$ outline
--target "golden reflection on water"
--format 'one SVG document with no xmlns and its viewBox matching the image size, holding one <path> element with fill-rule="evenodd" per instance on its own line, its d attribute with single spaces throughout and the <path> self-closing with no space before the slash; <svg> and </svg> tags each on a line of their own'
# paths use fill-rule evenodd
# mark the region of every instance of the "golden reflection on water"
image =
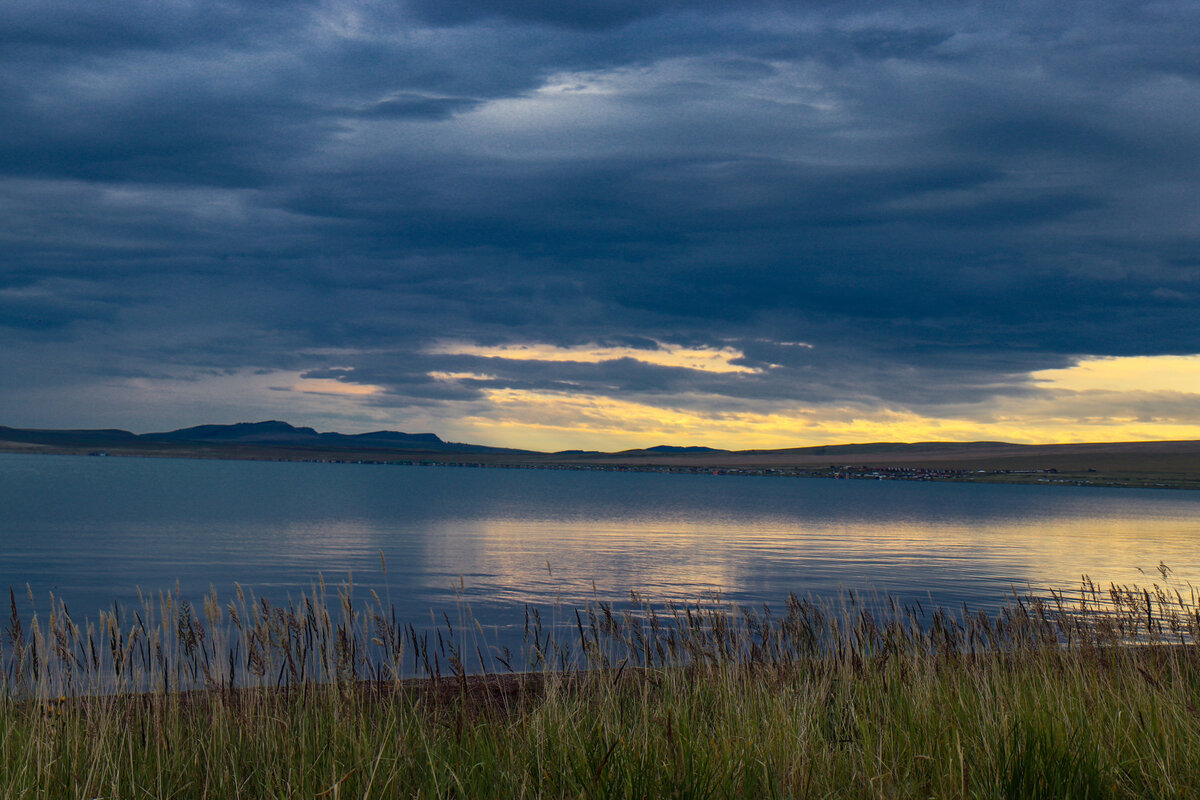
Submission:
<svg viewBox="0 0 1200 800">
<path fill-rule="evenodd" d="M 599 520 L 555 519 L 483 519 L 454 523 L 430 534 L 425 543 L 428 564 L 463 576 L 463 586 L 501 601 L 540 602 L 626 599 L 631 589 L 655 600 L 692 600 L 713 592 L 729 595 L 781 592 L 822 593 L 840 585 L 886 591 L 949 588 L 959 593 L 978 592 L 1077 587 L 1084 574 L 1100 585 L 1163 583 L 1157 567 L 1163 561 L 1172 569 L 1171 583 L 1185 589 L 1189 582 L 1200 586 L 1198 551 L 1200 519 L 1184 512 L 1141 518 L 1134 516 L 1042 516 L 1037 518 L 938 522 L 902 520 L 883 525 L 850 520 L 799 523 L 793 518 L 761 518 L 752 520 L 644 519 Z"/>
<path fill-rule="evenodd" d="M 459 567 L 463 573 L 494 576 L 489 582 L 495 599 L 534 602 L 553 600 L 625 599 L 632 589 L 658 601 L 695 599 L 703 594 L 723 591 L 739 583 L 737 562 L 716 551 L 728 547 L 728 539 L 717 532 L 688 525 L 670 526 L 644 520 L 624 520 L 619 523 L 587 521 L 484 519 L 465 526 L 456 524 L 454 537 L 435 532 L 428 540 L 431 561 Z"/>
<path fill-rule="evenodd" d="M 352 575 L 357 588 L 376 590 L 411 619 L 454 605 L 457 594 L 499 616 L 524 605 L 627 599 L 632 589 L 652 601 L 693 600 L 714 592 L 741 603 L 777 602 L 789 592 L 830 597 L 843 587 L 996 606 L 1011 588 L 1074 587 L 1085 573 L 1098 583 L 1150 585 L 1164 580 L 1155 567 L 1166 562 L 1175 585 L 1200 584 L 1200 493 L 676 476 L 404 468 L 158 460 L 12 456 L 0 459 L 0 508 L 4 508 L 3 582 L 45 602 L 51 591 L 76 609 L 102 609 L 134 597 L 137 587 L 202 595 L 212 586 L 227 597 L 234 583 L 283 601 L 309 589 L 320 576 L 335 587 Z"/>
</svg>

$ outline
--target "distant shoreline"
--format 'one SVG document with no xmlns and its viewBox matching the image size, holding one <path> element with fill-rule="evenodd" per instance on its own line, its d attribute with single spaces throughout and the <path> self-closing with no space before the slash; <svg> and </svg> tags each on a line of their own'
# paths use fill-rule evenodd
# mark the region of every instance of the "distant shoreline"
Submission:
<svg viewBox="0 0 1200 800">
<path fill-rule="evenodd" d="M 1174 489 L 1200 489 L 1200 442 L 1185 442 L 1023 446 L 996 444 L 990 448 L 940 448 L 933 444 L 923 450 L 907 444 L 892 450 L 874 444 L 871 451 L 856 451 L 850 446 L 767 451 L 659 452 L 594 453 L 580 454 L 442 452 L 329 449 L 274 445 L 169 442 L 165 443 L 114 443 L 46 444 L 0 440 L 0 453 L 36 455 L 88 455 L 98 457 L 181 458 L 477 468 L 536 469 L 870 480 Z"/>
</svg>

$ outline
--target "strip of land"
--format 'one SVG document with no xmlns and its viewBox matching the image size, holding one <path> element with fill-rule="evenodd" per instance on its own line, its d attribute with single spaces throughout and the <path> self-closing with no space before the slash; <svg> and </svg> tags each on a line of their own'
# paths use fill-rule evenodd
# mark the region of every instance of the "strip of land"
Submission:
<svg viewBox="0 0 1200 800">
<path fill-rule="evenodd" d="M 202 426 L 163 433 L 135 434 L 121 430 L 44 430 L 0 427 L 0 452 L 23 453 L 297 461 L 436 466 L 595 470 L 823 478 L 861 480 L 908 480 L 1151 488 L 1200 488 L 1200 441 L 1173 441 L 1023 445 L 1000 442 L 867 443 L 766 450 L 730 451 L 699 447 L 659 447 L 610 453 L 586 451 L 538 452 L 441 441 L 435 434 L 410 434 L 388 431 L 351 435 L 323 433 L 278 422 Z"/>
</svg>

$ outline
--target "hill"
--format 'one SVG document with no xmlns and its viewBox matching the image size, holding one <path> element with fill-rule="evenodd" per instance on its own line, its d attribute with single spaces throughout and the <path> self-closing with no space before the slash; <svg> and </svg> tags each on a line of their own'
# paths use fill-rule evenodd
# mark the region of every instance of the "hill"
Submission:
<svg viewBox="0 0 1200 800">
<path fill-rule="evenodd" d="M 1200 441 L 1092 443 L 1026 445 L 992 441 L 968 442 L 878 442 L 731 451 L 698 446 L 663 445 L 613 453 L 574 450 L 549 453 L 445 441 L 435 434 L 383 430 L 359 434 L 322 432 L 276 420 L 221 425 L 209 424 L 163 432 L 135 434 L 125 430 L 53 430 L 0 427 L 0 452 L 192 457 L 206 458 L 394 462 L 488 466 L 859 478 L 1189 488 L 1200 488 Z"/>
<path fill-rule="evenodd" d="M 0 450 L 16 451 L 69 452 L 102 450 L 119 452 L 123 454 L 192 455 L 252 457 L 260 451 L 295 450 L 310 453 L 355 453 L 377 451 L 381 453 L 521 454 L 527 451 L 444 441 L 433 433 L 408 433 L 384 430 L 361 434 L 321 433 L 310 427 L 297 427 L 281 421 L 269 420 L 263 422 L 201 425 L 171 431 L 140 434 L 118 429 L 96 430 L 65 430 L 19 429 L 0 426 Z"/>
</svg>

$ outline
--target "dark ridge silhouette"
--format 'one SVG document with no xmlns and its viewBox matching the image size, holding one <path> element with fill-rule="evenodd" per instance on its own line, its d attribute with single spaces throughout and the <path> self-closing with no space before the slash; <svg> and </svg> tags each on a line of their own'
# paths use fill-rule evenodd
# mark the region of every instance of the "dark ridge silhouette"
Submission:
<svg viewBox="0 0 1200 800">
<path fill-rule="evenodd" d="M 175 430 L 137 435 L 123 430 L 51 430 L 17 429 L 0 426 L 0 441 L 57 447 L 112 447 L 122 445 L 144 445 L 163 444 L 176 446 L 191 445 L 281 447 L 328 451 L 351 450 L 355 451 L 370 450 L 405 452 L 469 453 L 525 453 L 529 451 L 463 443 L 445 442 L 433 433 L 410 433 L 382 430 L 362 434 L 320 433 L 310 427 L 297 427 L 277 419 L 258 422 L 243 422 L 232 424 L 206 424 Z"/>
<path fill-rule="evenodd" d="M 313 429 L 308 427 L 295 427 L 285 422 L 272 420 L 253 423 L 238 423 L 230 425 L 207 424 L 166 432 L 144 434 L 141 438 L 149 440 L 204 442 L 263 442 L 274 443 L 318 441 L 319 434 Z"/>
<path fill-rule="evenodd" d="M 551 453 L 444 441 L 435 434 L 381 430 L 358 434 L 326 433 L 276 420 L 221 425 L 211 424 L 139 435 L 123 430 L 61 430 L 0 428 L 0 451 L 29 453 L 155 456 L 246 459 L 388 462 L 482 466 L 726 473 L 1032 483 L 1200 489 L 1200 441 L 1159 441 L 1038 444 L 1026 445 L 991 441 L 969 442 L 874 442 L 771 449 L 724 450 L 701 446 L 662 445 L 613 453 L 579 450 Z"/>
<path fill-rule="evenodd" d="M 120 429 L 81 430 L 61 429 L 20 429 L 0 426 L 0 441 L 34 444 L 62 445 L 67 446 L 78 444 L 110 444 L 120 442 L 129 443 L 136 442 L 139 438 L 136 434 Z"/>
</svg>

